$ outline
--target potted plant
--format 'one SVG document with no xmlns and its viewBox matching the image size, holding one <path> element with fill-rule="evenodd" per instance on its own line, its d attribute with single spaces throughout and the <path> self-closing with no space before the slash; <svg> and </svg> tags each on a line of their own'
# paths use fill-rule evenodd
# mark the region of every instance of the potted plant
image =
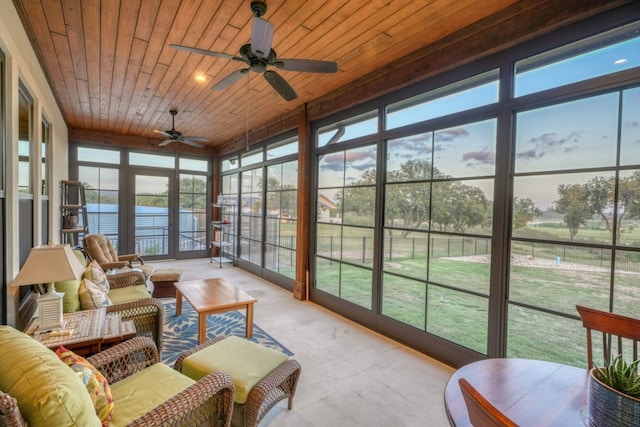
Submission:
<svg viewBox="0 0 640 427">
<path fill-rule="evenodd" d="M 640 425 L 640 377 L 638 370 L 640 359 L 628 364 L 623 360 L 622 355 L 617 355 L 608 366 L 600 367 L 595 367 L 590 371 L 589 392 L 589 425 L 595 427 L 606 427 L 610 426 L 629 427 Z"/>
</svg>

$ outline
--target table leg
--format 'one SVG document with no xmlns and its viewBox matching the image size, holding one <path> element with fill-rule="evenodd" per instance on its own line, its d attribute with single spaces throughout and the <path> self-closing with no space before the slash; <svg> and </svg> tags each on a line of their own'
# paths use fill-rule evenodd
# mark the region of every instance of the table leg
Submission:
<svg viewBox="0 0 640 427">
<path fill-rule="evenodd" d="M 198 337 L 198 341 L 200 345 L 201 344 L 206 341 L 206 314 L 202 313 L 199 313 Z"/>
<path fill-rule="evenodd" d="M 246 336 L 247 338 L 252 337 L 253 333 L 253 303 L 248 303 L 246 309 Z"/>
<path fill-rule="evenodd" d="M 181 315 L 182 311 L 182 295 L 180 291 L 176 289 L 176 316 L 177 316 Z"/>
</svg>

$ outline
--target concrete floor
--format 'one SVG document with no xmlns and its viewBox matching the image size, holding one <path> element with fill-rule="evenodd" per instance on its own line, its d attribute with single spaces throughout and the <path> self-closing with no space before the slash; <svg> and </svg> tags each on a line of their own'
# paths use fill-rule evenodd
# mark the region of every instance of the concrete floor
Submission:
<svg viewBox="0 0 640 427">
<path fill-rule="evenodd" d="M 254 322 L 293 352 L 302 367 L 292 410 L 288 412 L 285 402 L 280 402 L 265 418 L 259 427 L 287 427 L 412 426 L 445 427 L 449 425 L 444 408 L 443 395 L 445 385 L 453 369 L 420 353 L 362 327 L 331 312 L 312 302 L 301 302 L 294 299 L 291 293 L 258 277 L 227 264 L 220 268 L 217 262 L 210 263 L 208 258 L 191 260 L 171 261 L 153 261 L 155 269 L 177 267 L 183 270 L 182 280 L 210 277 L 223 277 L 258 300 L 254 307 Z"/>
</svg>

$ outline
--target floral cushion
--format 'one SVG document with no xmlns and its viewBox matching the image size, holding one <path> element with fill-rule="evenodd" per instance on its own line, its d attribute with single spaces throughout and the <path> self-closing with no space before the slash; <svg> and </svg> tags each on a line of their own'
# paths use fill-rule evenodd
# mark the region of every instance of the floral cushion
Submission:
<svg viewBox="0 0 640 427">
<path fill-rule="evenodd" d="M 107 305 L 111 305 L 111 302 L 105 293 L 100 287 L 84 277 L 80 286 L 79 291 L 80 306 L 82 310 L 87 310 L 100 308 Z"/>
<path fill-rule="evenodd" d="M 109 425 L 112 411 L 114 406 L 113 399 L 108 381 L 105 378 L 92 364 L 85 359 L 62 346 L 55 351 L 59 358 L 73 370 L 83 383 L 87 389 L 93 403 L 97 416 L 99 417 L 103 427 Z"/>
<path fill-rule="evenodd" d="M 106 274 L 100 265 L 95 260 L 90 262 L 85 270 L 83 277 L 89 280 L 101 288 L 105 294 L 109 294 L 110 286 Z"/>
</svg>

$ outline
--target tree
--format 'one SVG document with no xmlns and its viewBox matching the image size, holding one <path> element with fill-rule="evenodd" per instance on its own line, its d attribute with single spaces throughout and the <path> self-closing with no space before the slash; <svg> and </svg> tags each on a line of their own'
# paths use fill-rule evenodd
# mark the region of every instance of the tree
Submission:
<svg viewBox="0 0 640 427">
<path fill-rule="evenodd" d="M 580 226 L 586 224 L 586 220 L 593 218 L 593 209 L 588 200 L 588 191 L 586 185 L 576 184 L 560 184 L 557 190 L 560 197 L 555 203 L 553 210 L 564 215 L 564 221 L 569 228 L 571 241 L 573 241 L 578 232 Z"/>
<path fill-rule="evenodd" d="M 515 197 L 513 204 L 513 228 L 516 229 L 524 227 L 536 217 L 538 217 L 543 213 L 535 205 L 535 203 L 529 198 L 522 198 Z"/>
<path fill-rule="evenodd" d="M 606 214 L 607 208 L 613 205 L 615 181 L 615 177 L 595 177 L 588 182 L 585 186 L 585 190 L 587 194 L 588 202 L 590 204 L 593 214 L 599 215 L 605 223 L 606 229 L 610 231 L 612 230 L 608 215 Z"/>
</svg>

